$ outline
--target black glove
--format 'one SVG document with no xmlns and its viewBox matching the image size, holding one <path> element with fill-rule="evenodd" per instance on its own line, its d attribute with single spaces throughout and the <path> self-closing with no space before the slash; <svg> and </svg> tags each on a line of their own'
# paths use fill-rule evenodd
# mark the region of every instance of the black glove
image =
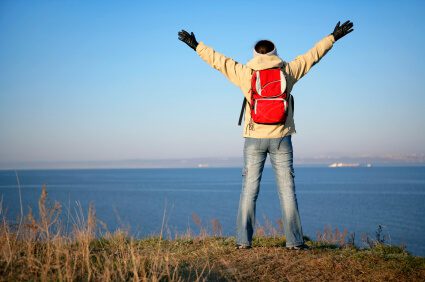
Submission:
<svg viewBox="0 0 425 282">
<path fill-rule="evenodd" d="M 341 38 L 354 30 L 351 28 L 353 27 L 353 23 L 348 20 L 340 26 L 340 22 L 337 23 L 332 34 L 334 37 L 335 41 L 339 40 Z"/>
<path fill-rule="evenodd" d="M 187 31 L 184 30 L 180 30 L 182 31 L 178 32 L 178 39 L 184 42 L 185 43 L 194 50 L 196 51 L 196 46 L 197 48 L 198 43 L 196 40 L 195 36 L 193 32 L 192 31 L 190 35 Z"/>
</svg>

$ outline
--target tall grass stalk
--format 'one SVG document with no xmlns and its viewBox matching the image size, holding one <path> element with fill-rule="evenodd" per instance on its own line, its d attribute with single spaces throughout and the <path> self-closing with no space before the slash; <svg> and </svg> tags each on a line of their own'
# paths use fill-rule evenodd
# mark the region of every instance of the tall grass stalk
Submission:
<svg viewBox="0 0 425 282">
<path fill-rule="evenodd" d="M 16 233 L 16 238 L 18 237 L 19 233 L 22 223 L 24 215 L 23 208 L 22 200 L 21 187 L 19 178 L 18 173 L 19 172 L 15 171 L 19 196 L 20 210 L 20 219 L 17 232 Z"/>
</svg>

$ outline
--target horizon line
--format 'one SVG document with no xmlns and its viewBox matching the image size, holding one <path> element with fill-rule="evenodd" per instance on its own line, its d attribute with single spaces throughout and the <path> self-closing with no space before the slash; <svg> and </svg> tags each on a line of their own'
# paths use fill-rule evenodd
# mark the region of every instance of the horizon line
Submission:
<svg viewBox="0 0 425 282">
<path fill-rule="evenodd" d="M 75 160 L 41 161 L 20 161 L 0 162 L 0 170 L 18 170 L 53 169 L 133 169 L 166 168 L 222 168 L 243 167 L 243 157 L 197 157 L 195 158 L 179 158 L 157 159 L 132 159 L 110 160 L 85 160 L 79 161 Z M 380 156 L 330 156 L 300 157 L 294 157 L 294 166 L 301 167 L 326 167 L 334 163 L 339 163 L 356 164 L 359 166 L 369 165 L 374 166 L 425 166 L 425 154 L 418 155 L 398 155 L 396 158 L 394 155 Z M 270 166 L 269 157 L 266 162 L 266 166 Z"/>
</svg>

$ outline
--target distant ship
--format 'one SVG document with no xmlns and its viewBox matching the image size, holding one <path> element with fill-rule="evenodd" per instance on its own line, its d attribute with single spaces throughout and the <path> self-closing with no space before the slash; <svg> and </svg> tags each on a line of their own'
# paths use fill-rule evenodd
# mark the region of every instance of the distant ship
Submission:
<svg viewBox="0 0 425 282">
<path fill-rule="evenodd" d="M 361 165 L 358 163 L 338 163 L 336 162 L 331 164 L 327 167 L 333 168 L 342 167 L 372 167 L 372 164 L 369 163 L 365 165 Z"/>
<path fill-rule="evenodd" d="M 361 165 L 358 163 L 335 163 L 337 162 L 330 164 L 328 167 L 334 168 L 339 167 L 358 167 Z"/>
</svg>

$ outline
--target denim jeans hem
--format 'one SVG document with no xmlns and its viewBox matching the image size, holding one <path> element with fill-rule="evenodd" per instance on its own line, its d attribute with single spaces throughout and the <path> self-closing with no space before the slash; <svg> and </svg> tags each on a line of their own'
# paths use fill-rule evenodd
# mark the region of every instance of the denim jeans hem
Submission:
<svg viewBox="0 0 425 282">
<path fill-rule="evenodd" d="M 301 242 L 290 244 L 289 245 L 287 242 L 286 247 L 294 247 L 299 246 L 304 244 L 304 241 L 301 241 Z"/>
<path fill-rule="evenodd" d="M 252 245 L 252 241 L 251 243 L 247 242 L 242 242 L 236 241 L 237 246 L 238 245 L 245 246 L 251 246 Z"/>
<path fill-rule="evenodd" d="M 238 243 L 236 243 L 237 246 L 250 247 L 252 246 L 252 244 Z"/>
</svg>

